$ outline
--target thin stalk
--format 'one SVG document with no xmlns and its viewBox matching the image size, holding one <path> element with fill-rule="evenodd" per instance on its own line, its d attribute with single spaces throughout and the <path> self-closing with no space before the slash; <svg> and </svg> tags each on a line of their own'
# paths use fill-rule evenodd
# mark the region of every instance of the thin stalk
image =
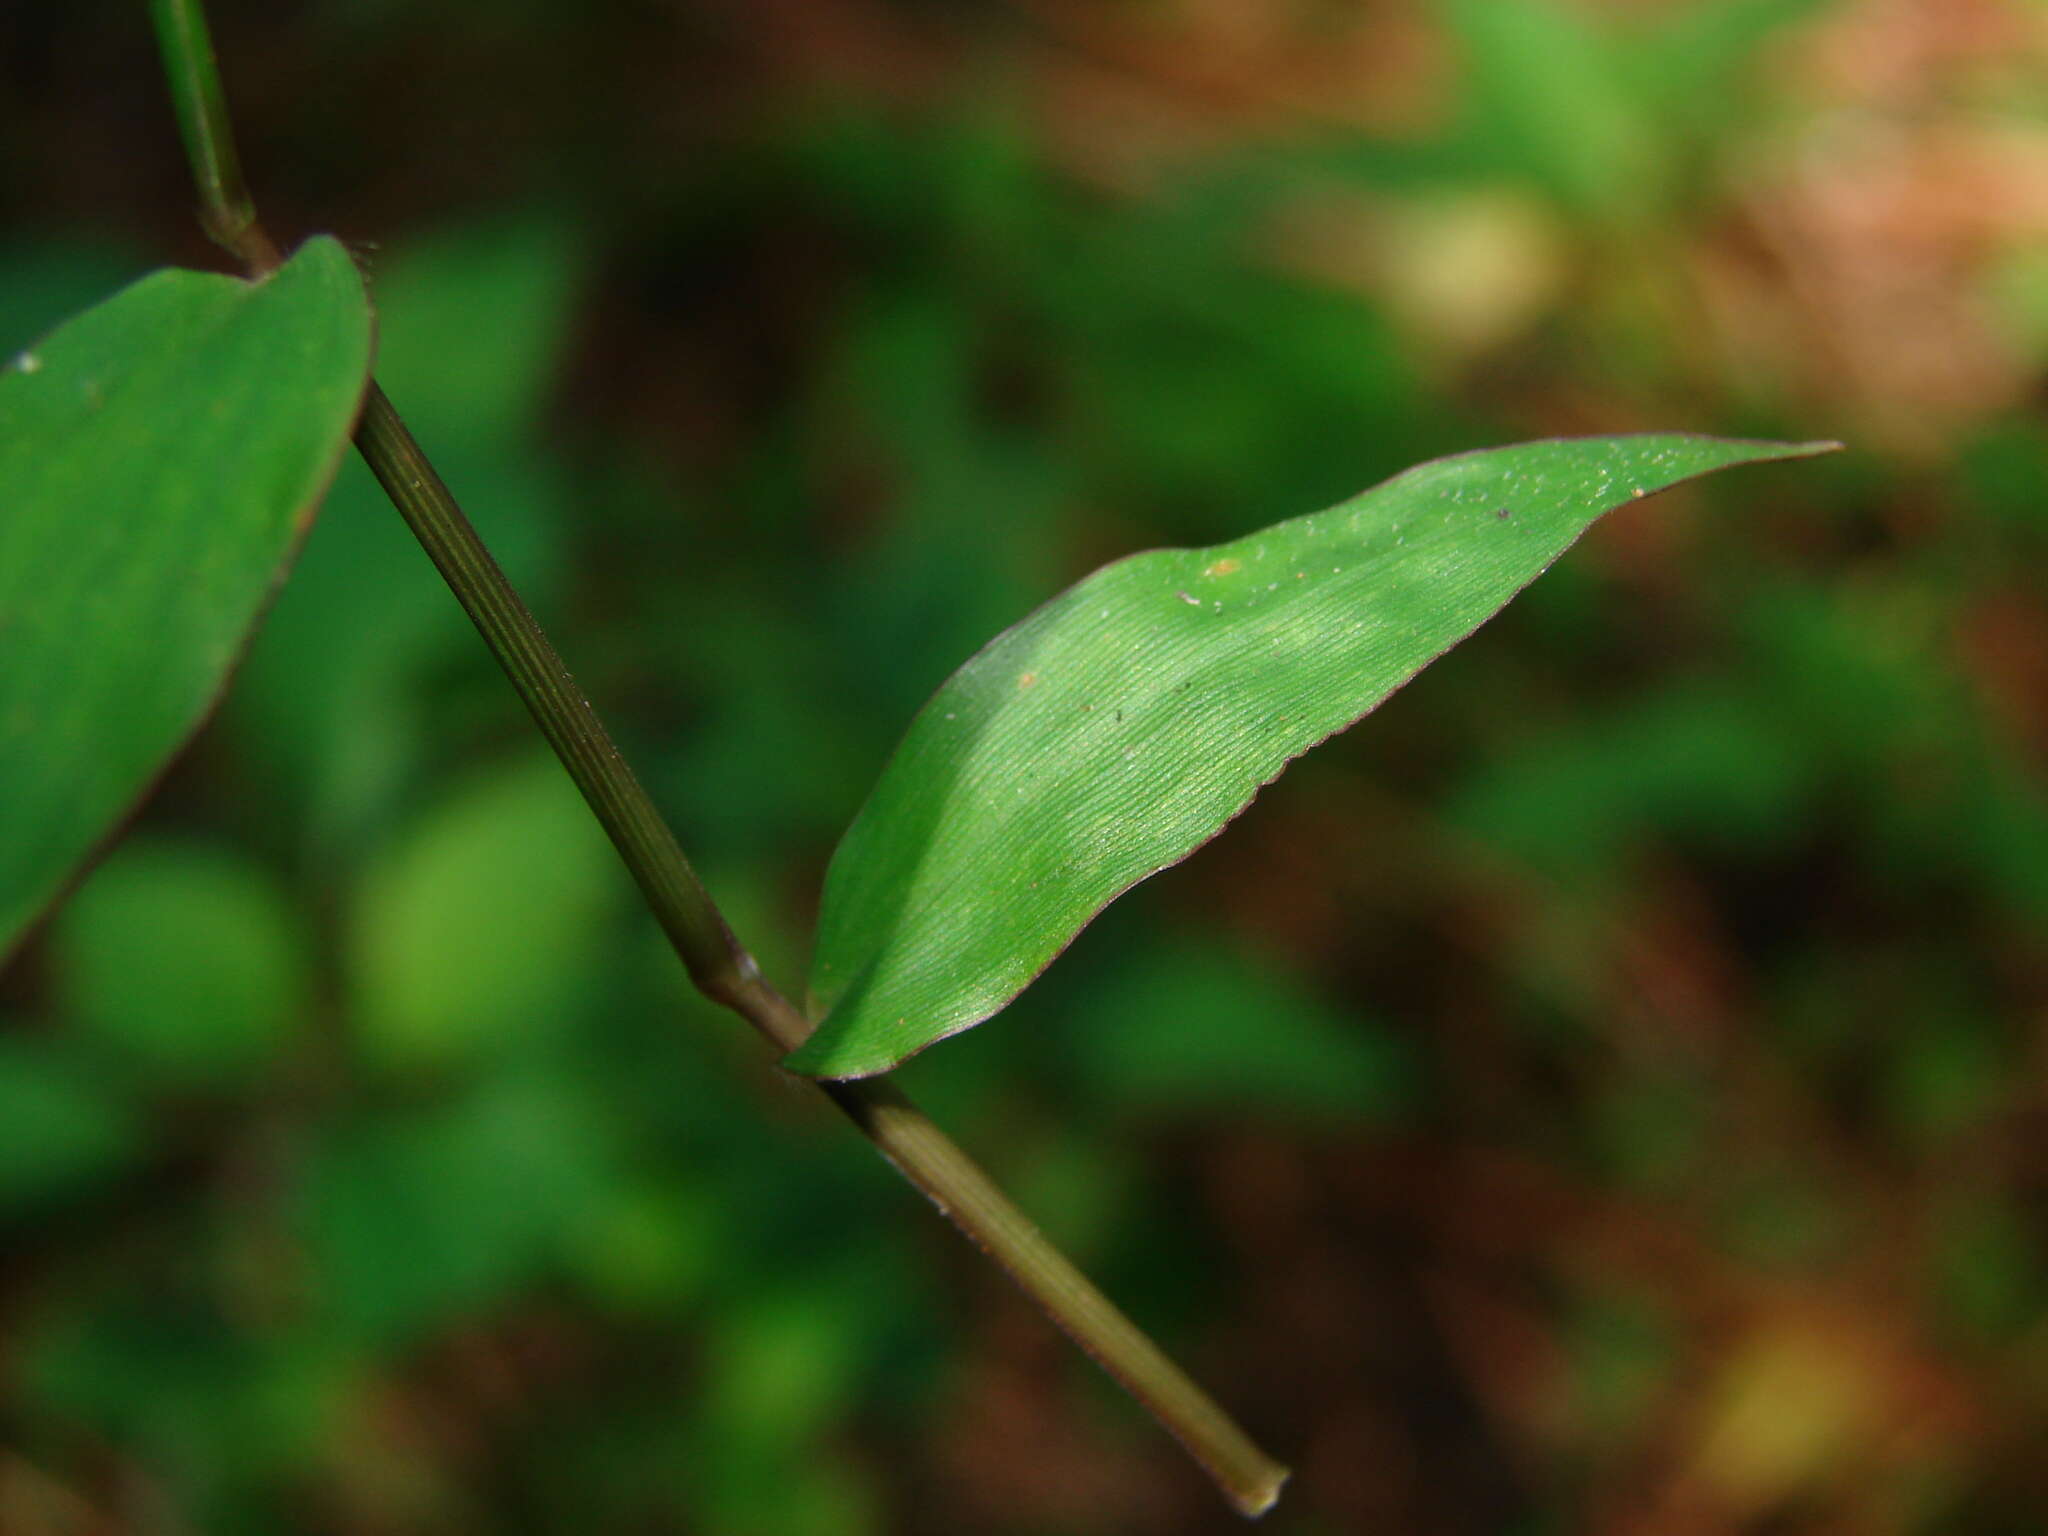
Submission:
<svg viewBox="0 0 2048 1536">
<path fill-rule="evenodd" d="M 480 633 L 614 844 L 697 988 L 730 1008 L 760 975 L 752 959 L 737 943 L 662 817 L 619 752 L 599 717 L 377 383 L 370 383 L 355 434 L 358 450 Z M 800 1016 L 794 1029 L 781 1018 L 762 1030 L 785 1053 L 803 1037 Z"/>
<path fill-rule="evenodd" d="M 611 839 L 697 988 L 750 1022 L 780 1053 L 799 1045 L 812 1026 L 770 983 L 733 935 L 603 723 L 379 386 L 371 382 L 355 435 L 359 451 L 470 618 Z M 884 1081 L 860 1080 L 817 1085 L 893 1165 L 1177 1438 L 1241 1513 L 1255 1518 L 1270 1508 L 1288 1474 L 1057 1250 L 971 1159 L 899 1090 Z M 241 180 L 199 0 L 152 0 L 169 78 L 198 182 L 206 229 L 257 276 L 279 262 Z"/>
<path fill-rule="evenodd" d="M 280 254 L 261 227 L 243 178 L 203 8 L 196 0 L 151 0 L 151 14 L 163 56 L 175 112 L 201 199 L 200 220 L 207 233 L 255 275 L 267 273 L 280 264 Z"/>
<path fill-rule="evenodd" d="M 768 982 L 733 936 L 603 724 L 384 394 L 373 382 L 356 435 L 358 449 L 477 628 L 617 848 L 698 988 L 751 1023 L 781 1054 L 793 1049 L 809 1034 L 811 1024 Z M 1255 1517 L 1271 1507 L 1288 1472 L 1253 1443 L 1226 1413 L 1055 1248 L 979 1167 L 900 1091 L 884 1081 L 866 1079 L 817 1084 L 890 1162 L 1185 1446 L 1242 1514 Z"/>
</svg>

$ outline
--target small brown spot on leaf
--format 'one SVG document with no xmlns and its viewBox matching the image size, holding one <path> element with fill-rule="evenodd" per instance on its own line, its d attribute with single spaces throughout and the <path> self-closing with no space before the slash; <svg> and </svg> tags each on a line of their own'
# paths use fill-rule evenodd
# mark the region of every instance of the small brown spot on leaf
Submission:
<svg viewBox="0 0 2048 1536">
<path fill-rule="evenodd" d="M 1034 687 L 1040 679 L 1036 672 L 1028 671 L 1021 674 L 1018 679 L 1018 686 L 1021 691 Z"/>
<path fill-rule="evenodd" d="M 1215 561 L 1205 568 L 1202 574 L 1206 577 L 1212 578 L 1228 575 L 1235 572 L 1241 568 L 1241 562 L 1234 558 L 1226 557 Z"/>
</svg>

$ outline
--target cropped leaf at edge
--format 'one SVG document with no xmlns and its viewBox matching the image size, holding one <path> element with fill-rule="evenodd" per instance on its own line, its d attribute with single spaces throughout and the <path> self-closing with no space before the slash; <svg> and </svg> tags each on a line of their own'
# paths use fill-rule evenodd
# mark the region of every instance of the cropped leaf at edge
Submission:
<svg viewBox="0 0 2048 1536">
<path fill-rule="evenodd" d="M 870 1075 L 992 1015 L 1023 990 L 1107 902 L 1209 840 L 1296 756 L 1357 720 L 1506 603 L 1608 510 L 1718 468 L 1825 452 L 1832 444 L 1777 444 L 1668 434 L 1535 442 L 1427 462 L 1337 507 L 1207 549 L 1148 551 L 1102 568 L 1003 633 L 956 672 L 917 716 L 834 856 L 826 882 L 810 986 L 817 1031 L 784 1065 L 829 1079 Z"/>
<path fill-rule="evenodd" d="M 157 271 L 53 332 L 0 369 L 0 946 L 1 958 L 105 838 L 217 700 L 251 628 L 294 554 L 345 445 L 368 374 L 372 322 L 360 279 L 345 249 L 322 236 L 261 282 L 178 270 Z"/>
</svg>

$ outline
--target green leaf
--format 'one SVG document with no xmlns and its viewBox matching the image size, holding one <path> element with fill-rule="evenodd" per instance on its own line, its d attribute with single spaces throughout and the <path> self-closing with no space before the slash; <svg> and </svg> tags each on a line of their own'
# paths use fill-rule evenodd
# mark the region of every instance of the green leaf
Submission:
<svg viewBox="0 0 2048 1536">
<path fill-rule="evenodd" d="M 613 851 L 554 757 L 538 752 L 482 776 L 428 815 L 369 869 L 356 901 L 350 955 L 356 985 L 357 1037 L 368 1060 L 392 1071 L 433 1071 L 485 1054 L 501 1057 L 563 1017 L 590 988 L 597 943 L 618 887 Z"/>
<path fill-rule="evenodd" d="M 1542 442 L 1460 455 L 1420 466 L 1338 507 L 1208 549 L 1151 551 L 1105 567 L 1006 631 L 957 672 L 918 716 L 835 855 L 827 878 L 810 990 L 819 1029 L 785 1064 L 795 1071 L 830 1078 L 870 1075 L 993 1014 L 1021 991 L 1107 902 L 1207 842 L 1297 755 L 1354 722 L 1501 607 L 1608 510 L 1717 468 L 1824 452 L 1830 447 L 1646 435 Z"/>
<path fill-rule="evenodd" d="M 1096 1095 L 1124 1110 L 1160 1114 L 1266 1116 L 1300 1132 L 1308 1127 L 1387 1122 L 1414 1099 L 1416 1070 L 1401 1036 L 1332 1009 L 1283 966 L 1269 965 L 1222 945 L 1156 942 L 1128 959 L 1101 986 L 1080 999 L 1070 1026 L 1075 1055 L 1071 1067 Z"/>
<path fill-rule="evenodd" d="M 555 1071 L 518 1071 L 485 1081 L 443 1102 L 393 1112 L 337 1128 L 311 1153 L 293 1219 L 319 1293 L 315 1304 L 325 1327 L 354 1344 L 404 1344 L 451 1320 L 485 1313 L 536 1281 L 579 1243 L 587 1214 L 619 1179 L 612 1129 L 603 1104 Z"/>
<path fill-rule="evenodd" d="M 139 838 L 127 841 L 83 886 L 53 923 L 52 955 L 66 1009 L 81 1031 L 105 1046 L 122 1067 L 150 1086 L 223 1088 L 251 1082 L 307 1012 L 311 988 L 308 960 L 285 893 L 255 864 L 228 847 Z"/>
<path fill-rule="evenodd" d="M 0 1020 L 0 1223 L 43 1210 L 111 1178 L 136 1156 L 144 1140 L 133 1105 L 115 1094 L 66 1043 L 15 1029 Z"/>
<path fill-rule="evenodd" d="M 159 271 L 52 333 L 0 373 L 0 648 L 0 956 L 58 893 L 217 701 L 248 634 L 298 546 L 348 435 L 369 368 L 371 319 L 358 275 L 341 245 L 321 237 L 262 283 L 182 271 Z"/>
</svg>

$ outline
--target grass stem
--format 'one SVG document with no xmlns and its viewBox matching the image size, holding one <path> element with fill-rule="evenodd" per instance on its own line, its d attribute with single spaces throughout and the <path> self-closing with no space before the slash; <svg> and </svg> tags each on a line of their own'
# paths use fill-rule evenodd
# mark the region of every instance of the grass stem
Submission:
<svg viewBox="0 0 2048 1536">
<path fill-rule="evenodd" d="M 727 926 L 669 828 L 564 663 L 378 384 L 371 382 L 356 432 L 358 450 L 466 612 L 615 846 L 697 988 L 751 1023 L 782 1054 L 796 1048 L 810 1023 L 769 983 Z M 1253 1444 L 1235 1422 L 1054 1247 L 976 1164 L 901 1092 L 882 1080 L 817 1084 L 890 1162 L 1179 1440 L 1242 1514 L 1256 1517 L 1271 1507 L 1288 1472 Z M 280 263 L 243 183 L 200 0 L 151 0 L 167 75 L 202 201 L 201 216 L 207 231 L 256 277 Z"/>
</svg>

